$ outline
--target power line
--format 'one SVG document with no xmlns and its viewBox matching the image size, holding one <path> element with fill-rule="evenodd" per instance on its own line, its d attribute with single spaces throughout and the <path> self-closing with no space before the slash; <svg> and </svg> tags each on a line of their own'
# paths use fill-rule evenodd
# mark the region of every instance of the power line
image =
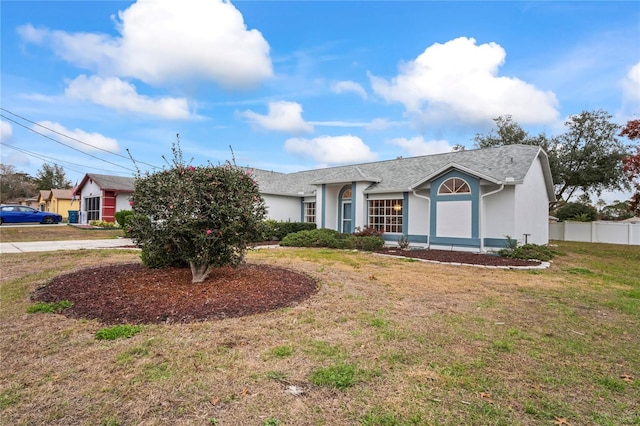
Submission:
<svg viewBox="0 0 640 426">
<path fill-rule="evenodd" d="M 59 163 L 70 164 L 76 166 L 83 167 L 87 165 L 75 163 L 64 160 L 57 159 L 53 157 L 48 156 L 30 151 L 8 144 L 4 142 L 0 142 L 0 146 L 1 145 L 5 146 L 32 157 L 42 160 L 46 162 L 52 162 L 55 164 Z M 113 173 L 122 174 L 123 172 L 104 169 L 96 167 L 91 167 L 92 170 L 97 170 L 105 172 Z M 85 173 L 85 171 L 74 169 L 70 167 L 66 166 L 70 170 L 80 173 Z"/>
<path fill-rule="evenodd" d="M 131 169 L 121 165 L 101 158 L 91 154 L 85 152 L 69 145 L 59 141 L 49 136 L 39 132 L 15 120 L 4 115 L 0 114 L 0 118 L 1 117 L 14 123 L 22 127 L 39 135 L 59 144 L 65 146 L 83 154 L 93 158 L 116 166 L 132 172 L 136 172 L 136 170 Z"/>
<path fill-rule="evenodd" d="M 110 151 L 106 149 L 95 146 L 65 134 L 33 121 L 27 118 L 1 107 L 0 110 L 4 111 L 27 122 L 40 127 L 46 130 L 64 137 L 92 148 L 98 150 L 108 153 L 127 160 L 131 160 L 131 158 L 115 152 Z M 75 150 L 87 155 L 90 155 L 78 149 L 51 138 L 11 119 L 1 114 L 0 116 L 40 135 Z M 149 166 L 155 169 L 160 169 L 161 167 L 140 161 L 135 160 L 137 163 Z"/>
</svg>

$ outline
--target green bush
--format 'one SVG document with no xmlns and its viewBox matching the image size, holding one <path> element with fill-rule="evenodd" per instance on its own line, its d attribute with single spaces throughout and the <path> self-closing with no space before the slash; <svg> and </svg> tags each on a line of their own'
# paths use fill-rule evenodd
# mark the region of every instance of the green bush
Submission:
<svg viewBox="0 0 640 426">
<path fill-rule="evenodd" d="M 593 221 L 597 220 L 598 216 L 598 212 L 594 207 L 580 203 L 576 202 L 569 202 L 564 205 L 556 210 L 555 215 L 559 221 L 573 220 L 586 221 Z"/>
<path fill-rule="evenodd" d="M 131 210 L 122 210 L 115 213 L 115 218 L 120 227 L 124 229 L 126 235 L 128 235 L 127 220 L 128 217 L 133 215 L 135 213 Z"/>
<path fill-rule="evenodd" d="M 370 251 L 376 250 L 382 248 L 384 244 L 384 240 L 380 237 L 370 236 L 359 236 L 348 234 L 344 234 L 334 230 L 328 229 L 315 229 L 291 233 L 284 237 L 280 244 L 281 246 L 304 247 L 322 247 L 342 249 L 356 249 Z"/>
<path fill-rule="evenodd" d="M 265 220 L 260 224 L 258 233 L 256 235 L 256 242 L 265 241 L 280 241 L 289 234 L 305 230 L 313 230 L 317 227 L 315 223 L 282 221 L 270 220 Z"/>
<path fill-rule="evenodd" d="M 374 251 L 382 249 L 384 246 L 384 241 L 381 237 L 377 236 L 350 236 L 353 238 L 355 247 L 356 249 L 366 251 Z"/>
<path fill-rule="evenodd" d="M 135 214 L 127 217 L 127 228 L 134 241 L 141 249 L 143 262 L 148 266 L 159 266 L 176 261 L 189 263 L 192 273 L 192 282 L 203 282 L 215 267 L 239 265 L 243 260 L 247 247 L 256 237 L 266 213 L 266 208 L 257 184 L 250 172 L 229 162 L 219 166 L 208 165 L 196 167 L 184 163 L 178 144 L 173 145 L 174 160 L 171 168 L 137 177 L 131 203 Z"/>
<path fill-rule="evenodd" d="M 546 246 L 533 244 L 527 244 L 513 248 L 506 248 L 499 251 L 499 255 L 503 257 L 515 259 L 524 259 L 522 260 L 536 259 L 542 261 L 548 261 L 552 259 L 554 255 L 553 251 Z"/>
</svg>

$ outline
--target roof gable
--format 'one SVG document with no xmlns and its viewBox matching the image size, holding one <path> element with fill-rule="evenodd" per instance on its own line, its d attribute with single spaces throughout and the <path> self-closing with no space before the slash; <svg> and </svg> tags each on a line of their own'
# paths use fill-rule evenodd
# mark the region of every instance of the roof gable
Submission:
<svg viewBox="0 0 640 426">
<path fill-rule="evenodd" d="M 135 178 L 90 173 L 91 174 L 86 174 L 76 189 L 77 195 L 90 179 L 103 190 L 122 192 L 133 192 L 135 187 Z"/>
</svg>

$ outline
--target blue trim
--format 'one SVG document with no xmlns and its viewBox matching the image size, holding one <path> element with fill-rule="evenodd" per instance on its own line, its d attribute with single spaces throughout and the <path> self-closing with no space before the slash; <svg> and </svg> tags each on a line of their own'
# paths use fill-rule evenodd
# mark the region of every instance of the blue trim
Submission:
<svg viewBox="0 0 640 426">
<path fill-rule="evenodd" d="M 487 247 L 500 248 L 504 248 L 508 247 L 508 240 L 505 238 L 484 238 L 484 246 Z"/>
<path fill-rule="evenodd" d="M 428 242 L 428 235 L 414 235 L 412 234 L 407 236 L 409 242 L 412 243 L 420 243 L 427 244 Z"/>
<path fill-rule="evenodd" d="M 454 169 L 431 182 L 431 193 L 430 214 L 431 212 L 430 234 L 432 235 L 431 242 L 435 244 L 438 217 L 437 216 L 437 206 L 438 202 L 453 201 L 471 201 L 471 239 L 477 240 L 479 245 L 479 231 L 480 179 Z M 470 187 L 471 193 L 463 194 L 453 194 L 439 195 L 438 190 L 443 182 L 453 177 L 464 179 Z M 453 239 L 460 240 L 458 237 Z"/>
<path fill-rule="evenodd" d="M 305 210 L 305 201 L 303 196 L 301 199 L 300 197 L 301 205 L 300 218 L 300 222 L 304 222 L 305 220 L 304 216 Z"/>
<path fill-rule="evenodd" d="M 407 235 L 407 238 L 410 243 L 421 243 L 426 244 L 428 241 L 428 235 Z M 382 239 L 387 242 L 397 242 L 402 236 L 402 234 L 396 233 L 386 233 L 382 235 Z"/>
<path fill-rule="evenodd" d="M 404 191 L 403 196 L 403 202 L 402 221 L 403 219 L 402 231 L 403 235 L 408 235 L 409 212 L 409 193 Z"/>
<path fill-rule="evenodd" d="M 440 245 L 456 247 L 469 247 L 480 248 L 480 238 L 465 238 L 443 237 L 433 237 L 432 235 L 430 242 L 431 245 Z"/>
<path fill-rule="evenodd" d="M 321 193 L 322 199 L 321 223 L 321 228 L 325 229 L 325 221 L 326 201 L 326 184 L 322 184 L 322 189 Z"/>
<path fill-rule="evenodd" d="M 354 226 L 356 221 L 354 216 L 356 215 L 356 183 L 354 180 L 351 185 L 352 194 L 351 201 L 352 199 L 351 210 L 351 232 L 355 232 L 355 226 Z"/>
</svg>

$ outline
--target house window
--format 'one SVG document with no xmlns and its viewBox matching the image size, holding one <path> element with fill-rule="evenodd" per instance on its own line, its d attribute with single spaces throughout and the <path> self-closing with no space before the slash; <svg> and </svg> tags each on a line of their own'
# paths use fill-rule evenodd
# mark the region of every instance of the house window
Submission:
<svg viewBox="0 0 640 426">
<path fill-rule="evenodd" d="M 304 205 L 304 222 L 315 223 L 316 221 L 316 202 L 305 202 Z"/>
<path fill-rule="evenodd" d="M 96 220 L 100 220 L 100 197 L 93 197 L 89 198 L 86 198 L 84 204 L 84 208 L 86 212 L 86 217 L 87 221 Z"/>
<path fill-rule="evenodd" d="M 393 233 L 402 233 L 403 229 L 403 199 L 388 199 L 386 200 L 369 200 L 369 210 L 368 220 L 369 226 L 379 231 Z"/>
<path fill-rule="evenodd" d="M 467 182 L 462 179 L 458 178 L 450 178 L 441 184 L 438 191 L 438 194 L 460 194 L 471 193 L 470 188 Z"/>
</svg>

